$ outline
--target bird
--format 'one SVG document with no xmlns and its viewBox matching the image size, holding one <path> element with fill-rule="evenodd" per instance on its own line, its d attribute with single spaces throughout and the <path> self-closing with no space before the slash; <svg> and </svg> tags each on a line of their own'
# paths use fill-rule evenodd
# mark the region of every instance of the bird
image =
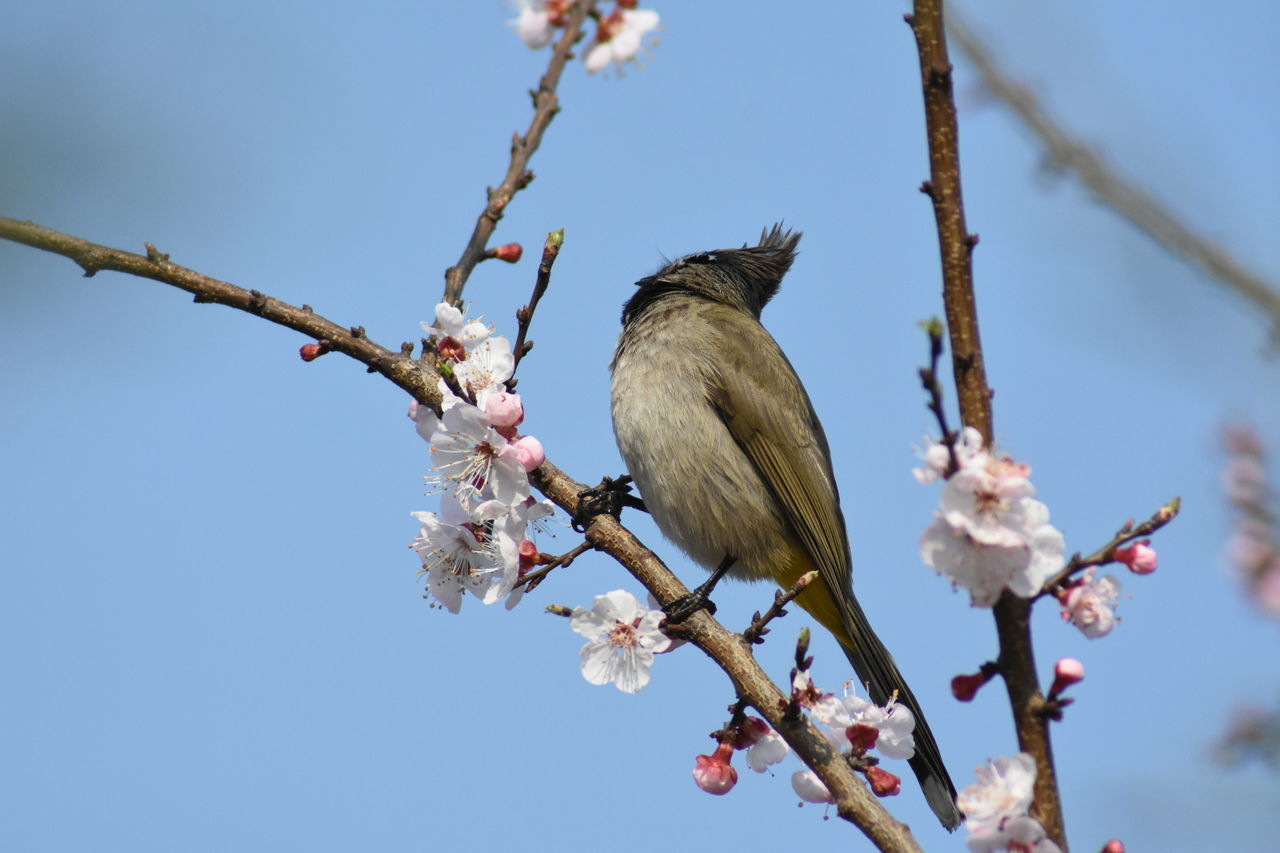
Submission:
<svg viewBox="0 0 1280 853">
<path fill-rule="evenodd" d="M 915 715 L 915 755 L 909 761 L 931 809 L 949 831 L 964 819 L 955 802 L 956 791 L 922 709 L 884 644 L 875 634 L 853 590 L 851 554 L 828 442 L 805 388 L 782 349 L 759 320 L 793 262 L 801 234 L 777 224 L 763 230 L 758 245 L 700 252 L 681 257 L 640 281 L 622 311 L 622 330 L 612 362 L 611 407 L 616 442 L 645 507 L 665 537 L 713 574 L 698 592 L 707 593 L 724 574 L 750 581 L 772 580 L 787 589 L 812 568 L 820 574 L 795 600 L 836 637 L 874 702 L 883 706 L 895 697 Z"/>
</svg>

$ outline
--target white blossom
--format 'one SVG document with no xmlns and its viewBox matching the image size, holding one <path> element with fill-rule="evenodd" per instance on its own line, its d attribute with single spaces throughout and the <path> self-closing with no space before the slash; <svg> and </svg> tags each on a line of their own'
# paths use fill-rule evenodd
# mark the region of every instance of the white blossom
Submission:
<svg viewBox="0 0 1280 853">
<path fill-rule="evenodd" d="M 597 32 L 584 48 L 585 58 L 584 63 L 588 73 L 597 73 L 612 63 L 621 68 L 624 63 L 635 58 L 641 50 L 644 36 L 658 27 L 660 20 L 658 12 L 647 9 L 619 9 L 599 23 Z"/>
<path fill-rule="evenodd" d="M 813 708 L 814 716 L 830 729 L 829 739 L 838 749 L 847 749 L 851 745 L 845 731 L 850 727 L 857 724 L 867 725 L 878 730 L 876 747 L 886 758 L 911 759 L 915 754 L 914 737 L 915 718 L 909 708 L 896 701 L 882 707 L 851 693 L 843 697 L 827 696 Z"/>
<path fill-rule="evenodd" d="M 616 590 L 595 598 L 593 609 L 578 606 L 572 613 L 571 624 L 572 629 L 589 640 L 581 651 L 583 677 L 592 684 L 601 685 L 613 682 L 622 692 L 635 693 L 649 682 L 655 654 L 667 649 L 671 640 L 658 629 L 666 615 L 660 610 L 651 610 L 643 606 L 635 596 L 623 590 Z"/>
<path fill-rule="evenodd" d="M 472 504 L 491 496 L 509 506 L 524 500 L 530 495 L 528 478 L 518 453 L 502 435 L 489 425 L 483 412 L 475 406 L 460 404 L 446 410 L 439 426 L 431 439 L 431 452 L 435 467 L 435 479 L 450 484 L 457 489 L 463 503 Z"/>
<path fill-rule="evenodd" d="M 957 797 L 956 804 L 965 816 L 965 827 L 970 832 L 969 845 L 974 850 L 997 849 L 983 846 L 1003 837 L 1002 827 L 1007 819 L 1025 816 L 1032 801 L 1036 769 L 1034 759 L 1028 753 L 1020 753 L 1012 758 L 1002 757 L 988 762 L 986 767 L 977 768 L 978 782 L 965 788 Z"/>
<path fill-rule="evenodd" d="M 1028 478 L 1029 468 L 980 450 L 977 432 L 967 429 L 957 444 L 957 456 L 962 466 L 945 482 L 935 520 L 924 532 L 921 542 L 922 561 L 969 591 L 974 606 L 992 606 L 1005 588 L 1026 599 L 1037 594 L 1048 577 L 1064 565 L 1065 541 L 1060 531 L 1049 523 L 1049 508 L 1034 498 L 1035 490 Z M 944 474 L 948 461 L 933 446 L 924 453 L 926 468 L 916 470 L 916 478 L 924 482 Z"/>
</svg>

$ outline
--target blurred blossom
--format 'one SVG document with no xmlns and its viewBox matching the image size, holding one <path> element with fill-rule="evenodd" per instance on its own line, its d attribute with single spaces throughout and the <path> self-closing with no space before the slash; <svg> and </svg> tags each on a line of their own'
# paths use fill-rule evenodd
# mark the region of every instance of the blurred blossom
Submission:
<svg viewBox="0 0 1280 853">
<path fill-rule="evenodd" d="M 1224 443 L 1229 457 L 1223 471 L 1222 485 L 1226 497 L 1236 513 L 1237 521 L 1226 547 L 1226 558 L 1244 582 L 1251 599 L 1264 613 L 1280 618 L 1280 534 L 1277 530 L 1274 496 L 1269 486 L 1266 462 L 1266 445 L 1251 425 L 1243 424 L 1227 427 L 1224 431 Z"/>
</svg>

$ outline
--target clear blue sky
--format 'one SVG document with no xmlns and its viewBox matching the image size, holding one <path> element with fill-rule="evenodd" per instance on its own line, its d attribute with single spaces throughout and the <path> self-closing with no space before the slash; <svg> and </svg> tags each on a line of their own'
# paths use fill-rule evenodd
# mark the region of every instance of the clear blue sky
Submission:
<svg viewBox="0 0 1280 853">
<path fill-rule="evenodd" d="M 509 612 L 468 603 L 459 617 L 428 608 L 415 575 L 411 510 L 431 508 L 420 479 L 430 463 L 396 388 L 337 355 L 303 365 L 299 335 L 151 282 L 106 273 L 84 280 L 70 261 L 0 244 L 0 349 L 4 363 L 0 702 L 0 847 L 12 850 L 477 850 L 865 848 L 856 831 L 812 806 L 797 810 L 786 764 L 775 778 L 747 773 L 724 799 L 697 792 L 688 774 L 733 697 L 726 679 L 692 649 L 659 660 L 652 685 L 636 697 L 586 684 L 577 672 L 580 638 L 540 608 L 635 584 L 606 557 L 584 557 Z M 994 654 L 992 620 L 918 562 L 917 543 L 938 495 L 911 479 L 912 449 L 933 427 L 914 376 L 926 348 L 915 322 L 941 310 L 931 208 L 915 189 L 927 173 L 914 45 L 897 4 L 814 3 L 791 15 L 777 2 L 661 4 L 661 45 L 621 81 L 566 71 L 560 113 L 496 236 L 530 248 L 520 265 L 482 264 L 466 290 L 476 309 L 503 327 L 530 291 L 542 235 L 563 226 L 567 237 L 521 378 L 528 420 L 555 462 L 583 481 L 622 471 L 609 429 L 607 372 L 621 303 L 665 255 L 742 244 L 778 218 L 804 231 L 800 257 L 765 319 L 807 382 L 833 443 L 863 604 L 923 699 L 958 785 L 985 759 L 1017 750 L 1000 685 L 959 706 L 946 685 Z M 419 335 L 491 185 L 499 181 L 548 54 L 528 52 L 505 26 L 503 3 L 176 3 L 56 1 L 12 6 L 0 31 L 0 212 L 134 251 L 150 240 L 177 262 L 315 309 L 392 347 Z M 958 61 L 964 172 L 998 437 L 1026 462 L 1071 550 L 1093 550 L 1123 522 L 1182 494 L 1186 515 L 1159 537 L 1160 572 L 1126 580 L 1121 625 L 1108 639 L 1088 642 L 1045 607 L 1035 622 L 1041 670 L 1072 654 L 1089 668 L 1055 740 L 1071 841 L 1083 852 L 1119 836 L 1134 850 L 1264 849 L 1280 832 L 1276 777 L 1213 767 L 1207 751 L 1237 705 L 1280 696 L 1276 625 L 1253 613 L 1220 558 L 1231 521 L 1218 491 L 1220 424 L 1250 417 L 1280 443 L 1280 395 L 1262 321 L 1236 299 L 1093 204 L 1073 183 L 1042 173 L 1037 149 Z M 995 0 L 960 7 L 1056 114 L 1226 246 L 1277 282 L 1277 6 L 1267 2 L 1165 4 L 1159 12 L 1104 0 L 1043 4 Z M 893 805 L 930 849 L 955 849 L 910 787 Z M 730 586 L 717 597 L 725 621 L 738 627 L 772 596 L 764 587 Z M 785 678 L 798 611 L 760 651 L 766 667 Z M 819 643 L 816 676 L 832 686 L 850 675 L 833 643 Z M 633 527 L 688 579 L 701 576 L 640 517 Z M 567 527 L 545 551 L 574 545 Z"/>
</svg>

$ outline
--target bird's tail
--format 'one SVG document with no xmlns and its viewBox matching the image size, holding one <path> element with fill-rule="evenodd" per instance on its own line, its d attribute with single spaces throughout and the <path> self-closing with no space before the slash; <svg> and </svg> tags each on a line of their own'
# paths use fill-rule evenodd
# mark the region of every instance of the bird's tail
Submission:
<svg viewBox="0 0 1280 853">
<path fill-rule="evenodd" d="M 900 672 L 891 655 L 872 629 L 856 598 L 849 595 L 841 608 L 851 642 L 840 641 L 847 657 L 875 703 L 883 705 L 897 692 L 897 700 L 909 708 L 915 719 L 914 739 L 916 752 L 909 762 L 934 813 L 948 830 L 954 830 L 964 819 L 955 802 L 957 793 L 944 763 L 938 746 L 918 701 Z"/>
</svg>

